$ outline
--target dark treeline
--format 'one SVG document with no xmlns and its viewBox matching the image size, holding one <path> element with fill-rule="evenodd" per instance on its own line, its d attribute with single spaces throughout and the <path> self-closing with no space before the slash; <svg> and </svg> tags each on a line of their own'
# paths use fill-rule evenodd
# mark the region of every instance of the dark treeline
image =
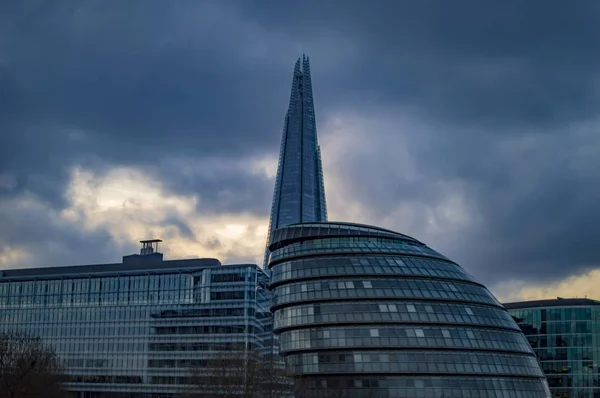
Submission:
<svg viewBox="0 0 600 398">
<path fill-rule="evenodd" d="M 68 396 L 60 381 L 65 380 L 62 366 L 55 352 L 43 343 L 41 339 L 33 337 L 23 333 L 0 333 L 0 397 L 5 398 L 63 398 Z"/>
</svg>

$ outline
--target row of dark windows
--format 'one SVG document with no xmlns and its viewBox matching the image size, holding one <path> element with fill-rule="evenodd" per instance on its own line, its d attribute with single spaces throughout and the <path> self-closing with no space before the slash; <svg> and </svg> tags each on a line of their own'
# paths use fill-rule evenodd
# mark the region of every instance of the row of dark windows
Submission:
<svg viewBox="0 0 600 398">
<path fill-rule="evenodd" d="M 251 325 L 234 325 L 226 326 L 206 325 L 204 326 L 189 326 L 167 327 L 155 327 L 153 333 L 159 335 L 174 335 L 197 334 L 225 334 L 248 333 L 260 332 L 263 331 Z"/>
<path fill-rule="evenodd" d="M 283 304 L 304 302 L 311 300 L 348 299 L 357 299 L 362 300 L 382 298 L 389 299 L 420 299 L 431 300 L 435 299 L 441 301 L 459 301 L 469 303 L 477 303 L 488 304 L 498 306 L 497 302 L 491 295 L 487 294 L 483 291 L 479 294 L 466 293 L 459 291 L 419 290 L 384 288 L 369 288 L 361 286 L 371 282 L 365 281 L 361 282 L 355 281 L 356 289 L 335 289 L 285 294 L 276 294 L 274 297 L 274 305 L 279 306 Z"/>
<path fill-rule="evenodd" d="M 424 256 L 445 259 L 443 256 L 425 246 L 416 246 L 399 241 L 390 242 L 386 244 L 382 243 L 357 242 L 324 243 L 315 246 L 316 241 L 312 241 L 305 244 L 300 243 L 291 245 L 277 250 L 270 255 L 271 264 L 288 259 L 310 255 L 318 255 L 334 253 L 387 254 L 385 253 L 396 254 L 402 254 Z"/>
<path fill-rule="evenodd" d="M 514 318 L 526 335 L 545 335 L 579 333 L 592 333 L 595 329 L 600 328 L 600 322 L 590 321 L 563 321 L 541 322 L 529 323 L 519 322 L 519 318 Z"/>
<path fill-rule="evenodd" d="M 402 292 L 409 291 L 416 293 L 421 292 L 438 292 L 442 294 L 453 293 L 458 293 L 471 296 L 482 296 L 485 302 L 498 303 L 484 287 L 477 285 L 455 281 L 443 281 L 431 279 L 425 279 L 409 278 L 405 279 L 395 278 L 373 278 L 349 279 L 345 278 L 335 281 L 328 281 L 330 280 L 291 283 L 275 288 L 274 292 L 277 299 L 282 300 L 278 297 L 296 293 L 311 293 L 317 295 L 332 291 L 362 289 L 389 289 L 398 290 Z M 421 294 L 420 297 L 426 297 L 425 294 Z"/>
<path fill-rule="evenodd" d="M 206 359 L 181 359 L 177 360 L 173 359 L 152 359 L 148 361 L 148 367 L 151 368 L 204 368 L 209 360 Z"/>
<path fill-rule="evenodd" d="M 245 273 L 229 273 L 225 274 L 212 274 L 211 277 L 211 282 L 214 283 L 238 282 L 243 282 L 247 280 L 248 279 Z"/>
<path fill-rule="evenodd" d="M 566 395 L 567 398 L 576 397 L 586 397 L 592 395 L 582 394 L 588 392 L 581 387 L 595 388 L 593 389 L 600 387 L 600 379 L 598 375 L 590 375 L 589 379 L 584 377 L 580 376 L 576 378 L 570 376 L 566 377 L 563 375 L 546 375 L 548 383 L 551 388 L 559 388 L 564 387 L 568 388 L 577 387 L 581 388 L 581 393 L 576 395 Z M 574 394 L 576 390 L 569 392 Z M 593 391 L 596 393 L 599 391 Z"/>
<path fill-rule="evenodd" d="M 546 361 L 540 363 L 545 374 L 570 374 L 577 373 L 594 374 L 598 374 L 600 370 L 597 364 L 592 360 L 583 360 L 579 359 L 579 360 Z"/>
<path fill-rule="evenodd" d="M 598 358 L 598 350 L 594 350 L 590 347 L 566 347 L 562 348 L 557 348 L 545 349 L 533 348 L 540 361 L 563 361 L 580 359 L 586 361 L 594 358 Z"/>
<path fill-rule="evenodd" d="M 196 309 L 182 310 L 169 310 L 163 311 L 157 314 L 152 314 L 151 317 L 156 318 L 188 318 L 192 317 L 194 318 L 215 317 L 238 316 L 245 316 L 245 308 L 194 308 Z M 247 308 L 247 316 L 254 316 L 255 312 L 255 308 Z"/>
<path fill-rule="evenodd" d="M 412 389 L 423 392 L 423 389 L 437 388 L 458 389 L 465 392 L 471 390 L 481 391 L 482 397 L 487 392 L 499 392 L 504 391 L 517 392 L 545 392 L 543 378 L 528 379 L 524 378 L 507 378 L 491 377 L 487 378 L 455 377 L 428 377 L 424 376 L 416 377 L 388 376 L 372 377 L 333 377 L 309 380 L 306 387 L 315 389 L 326 388 L 367 388 L 392 387 Z M 534 397 L 534 395 L 522 395 L 528 398 Z M 469 397 L 473 395 L 461 395 L 461 397 Z M 496 397 L 505 395 L 490 395 Z M 434 395 L 425 395 L 429 397 Z M 450 395 L 442 395 L 445 397 Z"/>
<path fill-rule="evenodd" d="M 69 382 L 78 383 L 97 383 L 120 384 L 142 384 L 142 377 L 140 376 L 109 375 L 71 375 L 67 378 Z"/>
<path fill-rule="evenodd" d="M 236 291 L 229 291 L 217 292 L 211 291 L 210 298 L 212 300 L 242 300 L 246 298 L 246 292 L 243 290 Z M 255 291 L 248 291 L 248 298 L 252 300 L 255 296 Z"/>
<path fill-rule="evenodd" d="M 531 323 L 534 322 L 557 321 L 590 320 L 596 320 L 600 321 L 600 306 L 591 308 L 589 307 L 557 308 L 518 310 L 510 310 L 509 312 L 520 321 Z"/>
<path fill-rule="evenodd" d="M 335 303 L 307 305 L 286 308 L 276 311 L 274 328 L 278 328 L 319 323 L 355 323 L 392 322 L 471 324 L 499 327 L 508 329 L 519 330 L 506 312 L 497 308 L 487 307 L 431 304 L 427 305 L 412 303 L 407 304 L 390 302 L 385 303 L 369 302 L 351 302 L 339 303 Z"/>
<path fill-rule="evenodd" d="M 534 348 L 546 348 L 551 349 L 565 347 L 591 347 L 593 344 L 595 335 L 590 333 L 588 334 L 568 334 L 564 335 L 532 336 L 525 334 L 530 344 Z"/>
<path fill-rule="evenodd" d="M 429 352 L 395 351 L 372 352 L 368 351 L 356 351 L 347 353 L 314 353 L 291 355 L 286 358 L 287 365 L 298 372 L 310 372 L 314 373 L 323 371 L 328 372 L 390 372 L 413 373 L 472 373 L 495 374 L 510 374 L 530 376 L 543 376 L 535 357 L 527 355 L 498 354 L 490 355 L 486 353 L 433 351 Z"/>
<path fill-rule="evenodd" d="M 463 269 L 452 263 L 438 260 L 397 256 L 379 256 L 362 255 L 358 256 L 344 256 L 298 259 L 281 263 L 273 267 L 271 283 L 275 284 L 287 280 L 291 280 L 299 278 L 309 278 L 321 276 L 354 276 L 367 274 L 392 275 L 403 277 L 425 276 L 438 278 L 474 281 L 473 277 L 465 273 Z M 385 266 L 379 263 L 385 261 Z"/>
<path fill-rule="evenodd" d="M 333 236 L 355 236 L 365 238 L 369 236 L 382 236 L 399 239 L 409 239 L 393 233 L 365 227 L 352 226 L 332 224 L 308 224 L 300 226 L 293 226 L 276 230 L 273 234 L 271 241 L 276 244 L 280 241 L 291 239 Z M 309 239 L 304 240 L 308 241 Z"/>
<path fill-rule="evenodd" d="M 150 343 L 148 347 L 149 351 L 168 351 L 166 352 L 175 351 L 238 351 L 245 350 L 246 346 L 250 350 L 258 348 L 258 346 L 253 342 L 234 342 L 208 343 L 197 342 L 193 343 Z"/>
</svg>

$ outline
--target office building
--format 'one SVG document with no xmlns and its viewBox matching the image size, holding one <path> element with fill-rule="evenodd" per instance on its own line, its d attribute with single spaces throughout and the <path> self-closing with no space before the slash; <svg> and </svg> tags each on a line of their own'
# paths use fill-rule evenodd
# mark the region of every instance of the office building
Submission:
<svg viewBox="0 0 600 398">
<path fill-rule="evenodd" d="M 377 227 L 346 223 L 299 223 L 278 229 L 271 236 L 269 267 L 271 271 L 270 288 L 274 295 L 274 330 L 280 340 L 280 350 L 288 367 L 298 375 L 299 388 L 309 397 L 399 397 L 550 398 L 548 386 L 531 346 L 511 316 L 492 294 L 458 265 L 415 239 L 405 235 Z"/>
<path fill-rule="evenodd" d="M 327 215 L 321 157 L 318 143 L 309 59 L 304 55 L 295 63 L 289 107 L 285 117 L 270 218 L 264 263 L 265 269 L 267 264 L 269 240 L 274 230 L 293 223 L 327 221 Z"/>
<path fill-rule="evenodd" d="M 250 264 L 222 265 L 218 260 L 207 258 L 165 261 L 156 248 L 159 241 L 144 241 L 141 254 L 123 257 L 123 263 L 61 267 L 0 270 L 0 332 L 24 331 L 40 338 L 55 349 L 65 366 L 69 379 L 68 387 L 74 396 L 83 398 L 118 397 L 173 397 L 187 382 L 190 368 L 202 368 L 210 357 L 221 351 L 244 350 L 270 351 L 272 318 L 269 308 L 271 297 L 267 288 L 268 278 L 258 266 Z"/>
<path fill-rule="evenodd" d="M 521 328 L 539 359 L 554 398 L 600 398 L 600 301 L 584 298 L 558 298 L 556 299 L 507 303 L 505 306 Z"/>
</svg>

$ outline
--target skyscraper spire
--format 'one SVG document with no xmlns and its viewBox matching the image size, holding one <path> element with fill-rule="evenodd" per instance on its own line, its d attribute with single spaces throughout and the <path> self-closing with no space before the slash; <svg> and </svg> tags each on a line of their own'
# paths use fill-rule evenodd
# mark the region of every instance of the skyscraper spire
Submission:
<svg viewBox="0 0 600 398">
<path fill-rule="evenodd" d="M 320 149 L 318 144 L 310 69 L 309 57 L 303 54 L 296 62 L 294 69 L 289 107 L 285 118 L 270 219 L 264 263 L 266 269 L 269 254 L 268 247 L 271 234 L 275 229 L 291 224 L 303 222 L 316 222 L 327 221 L 327 214 Z"/>
</svg>

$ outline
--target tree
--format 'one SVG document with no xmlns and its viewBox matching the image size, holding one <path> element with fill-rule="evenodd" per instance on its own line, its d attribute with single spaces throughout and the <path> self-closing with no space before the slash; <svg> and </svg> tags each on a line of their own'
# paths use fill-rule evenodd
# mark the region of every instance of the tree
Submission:
<svg viewBox="0 0 600 398">
<path fill-rule="evenodd" d="M 293 397 L 295 393 L 295 386 L 291 375 L 286 371 L 281 363 L 276 358 L 264 356 L 254 351 L 246 352 L 222 352 L 207 360 L 205 366 L 191 369 L 189 381 L 190 387 L 182 395 L 187 398 L 197 397 L 208 398 L 276 398 Z"/>
<path fill-rule="evenodd" d="M 61 381 L 65 379 L 59 359 L 51 348 L 43 344 L 42 340 L 23 333 L 0 333 L 0 397 L 13 398 L 62 398 L 67 396 L 65 391 L 62 387 Z"/>
</svg>

